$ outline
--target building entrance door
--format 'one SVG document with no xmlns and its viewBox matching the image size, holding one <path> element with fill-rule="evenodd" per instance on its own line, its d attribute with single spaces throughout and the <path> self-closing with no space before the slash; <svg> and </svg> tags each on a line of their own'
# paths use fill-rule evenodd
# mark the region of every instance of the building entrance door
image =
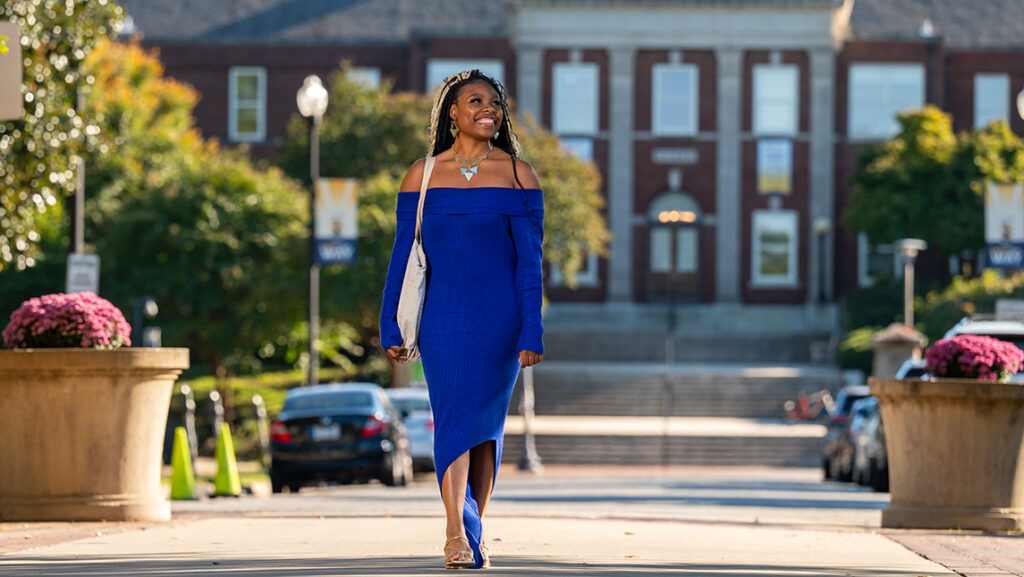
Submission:
<svg viewBox="0 0 1024 577">
<path fill-rule="evenodd" d="M 666 192 L 653 201 L 648 211 L 650 225 L 649 240 L 647 297 L 649 302 L 700 302 L 699 275 L 699 231 L 700 207 L 691 195 L 681 192 Z"/>
</svg>

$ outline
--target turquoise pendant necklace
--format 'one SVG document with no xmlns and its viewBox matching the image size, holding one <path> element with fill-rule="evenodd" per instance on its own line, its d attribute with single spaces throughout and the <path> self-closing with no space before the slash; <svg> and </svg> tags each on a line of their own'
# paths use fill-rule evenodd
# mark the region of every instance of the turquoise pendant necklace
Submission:
<svg viewBox="0 0 1024 577">
<path fill-rule="evenodd" d="M 464 159 L 456 150 L 455 153 L 455 159 L 459 166 L 460 173 L 465 177 L 468 183 L 478 173 L 479 165 L 486 159 L 493 148 L 492 144 L 488 141 L 488 150 L 479 157 L 469 160 Z"/>
</svg>

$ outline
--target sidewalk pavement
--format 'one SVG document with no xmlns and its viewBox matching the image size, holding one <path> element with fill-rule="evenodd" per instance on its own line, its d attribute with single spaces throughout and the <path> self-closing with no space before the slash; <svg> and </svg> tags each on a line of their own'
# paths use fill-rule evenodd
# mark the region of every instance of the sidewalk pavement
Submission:
<svg viewBox="0 0 1024 577">
<path fill-rule="evenodd" d="M 1024 536 L 981 535 L 968 533 L 882 530 L 877 527 L 878 510 L 864 506 L 864 500 L 885 504 L 879 497 L 844 484 L 820 482 L 813 471 L 709 469 L 703 468 L 548 467 L 545 477 L 533 478 L 505 467 L 486 527 L 495 567 L 487 575 L 557 576 L 700 575 L 728 577 L 781 576 L 929 577 L 943 575 L 986 576 L 1024 576 Z M 164 524 L 98 523 L 0 523 L 0 576 L 42 575 L 58 577 L 76 575 L 145 576 L 169 575 L 292 576 L 401 576 L 442 574 L 443 518 L 437 514 L 434 479 L 422 478 L 412 488 L 392 489 L 372 485 L 306 490 L 297 495 L 174 503 L 175 520 Z M 857 514 L 827 518 L 826 500 Z M 621 517 L 625 506 L 647 517 Z M 657 502 L 678 511 L 657 515 Z M 621 486 L 637 487 L 637 495 L 618 490 Z M 615 493 L 616 506 L 601 505 Z"/>
</svg>

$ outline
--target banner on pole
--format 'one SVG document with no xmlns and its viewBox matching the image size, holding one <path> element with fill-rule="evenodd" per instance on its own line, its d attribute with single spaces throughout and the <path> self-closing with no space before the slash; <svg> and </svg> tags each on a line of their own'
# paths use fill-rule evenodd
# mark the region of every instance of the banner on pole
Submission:
<svg viewBox="0 0 1024 577">
<path fill-rule="evenodd" d="M 314 228 L 316 243 L 316 260 L 320 265 L 341 264 L 350 264 L 355 261 L 358 235 L 358 180 L 351 178 L 321 178 L 318 182 L 316 200 L 316 220 Z"/>
<path fill-rule="evenodd" d="M 987 183 L 985 194 L 985 210 L 986 264 L 990 268 L 1011 269 L 1024 269 L 1024 183 Z"/>
</svg>

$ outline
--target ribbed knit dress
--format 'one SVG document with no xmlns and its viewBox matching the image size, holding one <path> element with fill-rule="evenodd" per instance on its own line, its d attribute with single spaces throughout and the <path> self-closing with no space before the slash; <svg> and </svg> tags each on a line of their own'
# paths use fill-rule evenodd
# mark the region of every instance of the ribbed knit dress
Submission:
<svg viewBox="0 0 1024 577">
<path fill-rule="evenodd" d="M 438 484 L 453 461 L 468 450 L 486 441 L 496 441 L 495 475 L 502 455 L 504 422 L 519 369 L 518 351 L 525 350 L 543 354 L 541 310 L 542 284 L 543 191 L 506 187 L 435 187 L 427 190 L 422 227 L 422 240 L 428 263 L 426 298 L 420 326 L 419 345 L 435 423 L 434 454 Z M 398 194 L 396 235 L 385 286 L 380 325 L 381 347 L 402 346 L 396 315 L 403 278 L 414 235 L 419 192 L 403 192 Z M 482 530 L 476 495 L 467 487 L 464 515 L 465 528 L 479 568 L 482 559 L 479 548 Z"/>
</svg>

